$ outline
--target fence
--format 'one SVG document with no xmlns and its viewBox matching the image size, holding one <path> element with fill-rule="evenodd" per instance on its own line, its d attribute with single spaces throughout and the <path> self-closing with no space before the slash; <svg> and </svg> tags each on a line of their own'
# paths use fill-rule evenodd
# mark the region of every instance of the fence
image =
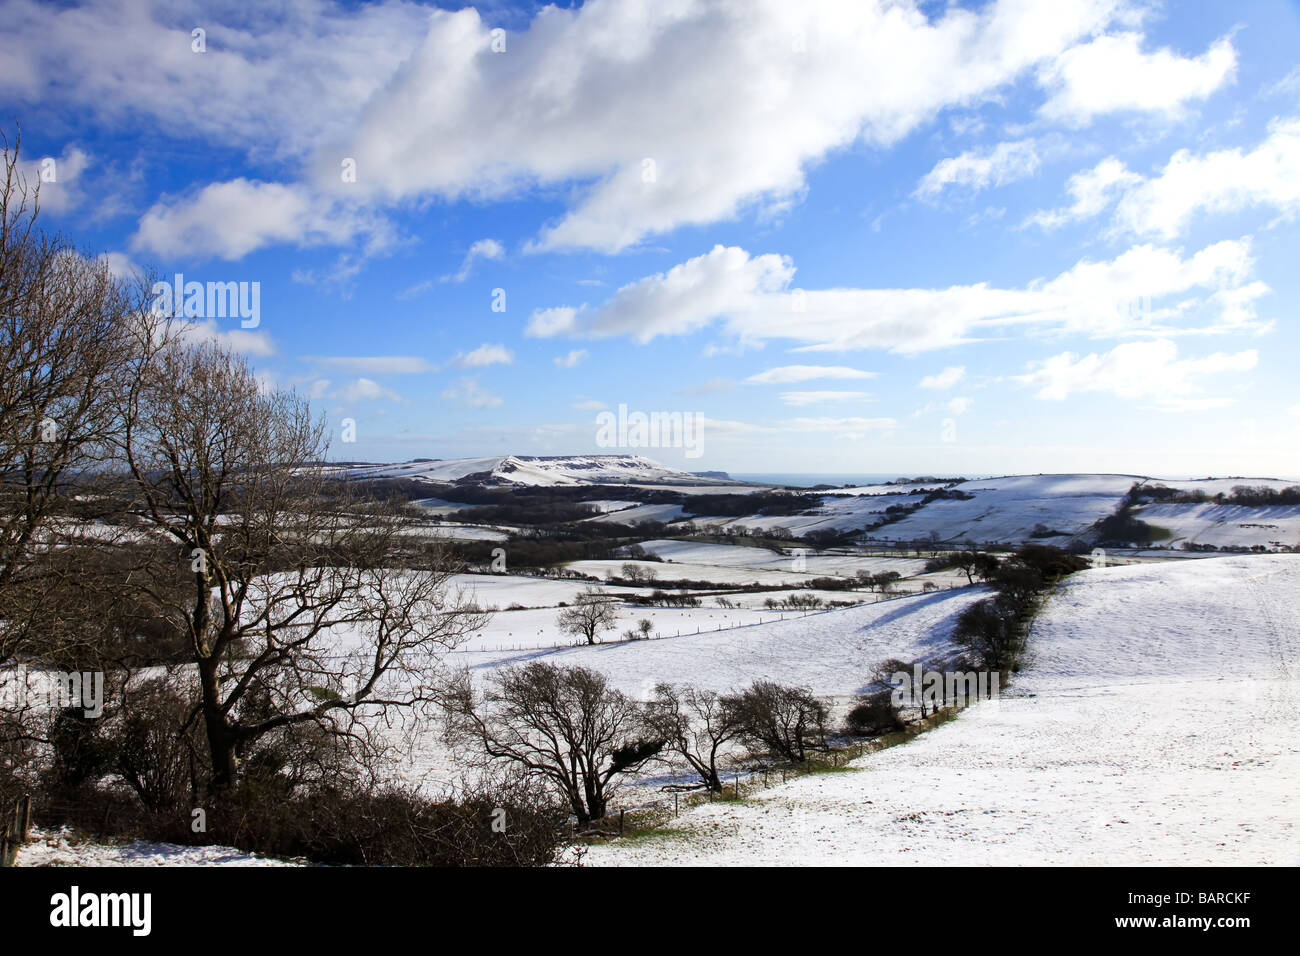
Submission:
<svg viewBox="0 0 1300 956">
<path fill-rule="evenodd" d="M 4 819 L 0 821 L 0 867 L 14 866 L 18 849 L 27 839 L 31 824 L 32 807 L 30 795 L 25 795 L 15 801 L 11 812 L 7 812 Z"/>
</svg>

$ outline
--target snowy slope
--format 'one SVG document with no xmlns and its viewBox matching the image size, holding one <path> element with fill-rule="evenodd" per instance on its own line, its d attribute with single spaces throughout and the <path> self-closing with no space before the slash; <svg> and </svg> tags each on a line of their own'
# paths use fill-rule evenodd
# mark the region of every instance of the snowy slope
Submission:
<svg viewBox="0 0 1300 956">
<path fill-rule="evenodd" d="M 889 658 L 917 659 L 946 654 L 954 618 L 961 610 L 987 593 L 981 587 L 927 594 L 772 621 L 772 612 L 765 612 L 768 623 L 708 633 L 707 629 L 718 624 L 722 612 L 702 608 L 679 611 L 679 620 L 695 622 L 703 632 L 656 640 L 556 649 L 544 654 L 459 651 L 449 655 L 455 665 L 467 666 L 480 676 L 495 667 L 540 659 L 561 665 L 587 665 L 607 675 L 613 685 L 628 693 L 642 693 L 659 681 L 680 682 L 725 691 L 764 678 L 810 686 L 816 693 L 830 696 L 858 693 L 868 682 L 874 666 Z"/>
<path fill-rule="evenodd" d="M 1279 546 L 1300 547 L 1300 506 L 1272 506 L 1250 507 L 1236 505 L 1160 503 L 1144 506 L 1135 513 L 1140 520 L 1169 531 L 1172 538 L 1160 543 L 1176 548 L 1186 543 L 1226 547 Z"/>
<path fill-rule="evenodd" d="M 1033 660 L 1001 702 L 977 704 L 952 721 L 907 744 L 855 761 L 850 772 L 805 777 L 762 793 L 742 804 L 713 804 L 691 811 L 678 821 L 686 837 L 593 848 L 587 860 L 599 864 L 892 864 L 911 865 L 1018 864 L 1252 865 L 1293 863 L 1300 858 L 1300 735 L 1300 617 L 1295 598 L 1300 586 L 1300 556 L 1250 556 L 1091 570 L 1073 577 L 1048 604 L 1032 632 Z"/>
<path fill-rule="evenodd" d="M 471 476 L 478 476 L 485 480 L 533 486 L 563 486 L 641 483 L 655 483 L 670 487 L 681 484 L 696 486 L 716 486 L 720 482 L 675 469 L 643 456 L 619 455 L 590 455 L 558 457 L 514 456 L 409 462 L 397 464 L 357 465 L 343 470 L 349 477 L 362 479 L 407 478 L 446 484 Z"/>
</svg>

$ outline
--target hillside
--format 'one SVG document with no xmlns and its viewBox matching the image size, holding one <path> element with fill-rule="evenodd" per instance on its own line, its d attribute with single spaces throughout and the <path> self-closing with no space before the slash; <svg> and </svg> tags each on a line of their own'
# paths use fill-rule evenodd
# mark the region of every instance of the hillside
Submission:
<svg viewBox="0 0 1300 956">
<path fill-rule="evenodd" d="M 756 795 L 742 804 L 714 804 L 685 813 L 671 837 L 592 848 L 589 863 L 612 864 L 908 864 L 1264 865 L 1296 862 L 1300 804 L 1293 783 L 1300 775 L 1300 751 L 1293 731 L 1300 717 L 1300 615 L 1293 600 L 1300 586 L 1300 556 L 1254 556 L 1088 570 L 1070 579 L 1048 603 L 1033 629 L 1028 666 L 1000 701 L 975 706 L 911 743 L 854 761 L 849 771 L 805 777 Z"/>
<path fill-rule="evenodd" d="M 513 484 L 529 486 L 564 486 L 642 483 L 701 486 L 734 483 L 724 475 L 720 478 L 706 477 L 672 468 L 646 457 L 626 455 L 603 455 L 547 457 L 506 455 L 497 457 L 439 460 L 419 460 L 396 464 L 371 464 L 348 466 L 343 469 L 347 477 L 363 479 L 408 478 L 439 484 L 449 484 L 468 479 L 487 484 Z"/>
</svg>

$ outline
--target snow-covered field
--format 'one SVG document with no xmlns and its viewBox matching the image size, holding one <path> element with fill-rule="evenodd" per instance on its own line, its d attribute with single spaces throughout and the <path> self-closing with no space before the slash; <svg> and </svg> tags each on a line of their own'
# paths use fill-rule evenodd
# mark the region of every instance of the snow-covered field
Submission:
<svg viewBox="0 0 1300 956">
<path fill-rule="evenodd" d="M 511 651 L 481 649 L 488 639 L 475 640 L 448 656 L 451 666 L 467 668 L 477 681 L 485 681 L 495 669 L 542 660 L 562 666 L 587 666 L 607 676 L 612 686 L 640 700 L 648 699 L 657 683 L 687 684 L 724 693 L 763 679 L 808 686 L 818 696 L 844 699 L 860 692 L 870 683 L 875 667 L 889 657 L 908 660 L 946 657 L 951 650 L 948 640 L 956 615 L 987 592 L 981 587 L 893 599 L 874 604 L 819 612 L 722 611 L 705 609 L 636 609 L 620 622 L 620 629 L 645 616 L 655 621 L 657 633 L 673 635 L 672 626 L 681 629 L 681 635 L 652 640 Z M 439 727 L 427 727 L 414 734 L 400 734 L 404 755 L 393 767 L 405 780 L 437 791 L 458 780 L 465 770 L 443 743 Z M 653 765 L 627 795 L 632 802 L 645 798 L 645 790 L 676 771 Z M 713 630 L 720 622 L 765 621 Z M 521 620 L 525 611 L 493 618 Z"/>
<path fill-rule="evenodd" d="M 1170 532 L 1172 538 L 1161 542 L 1175 549 L 1186 542 L 1218 547 L 1285 546 L 1300 547 L 1300 505 L 1248 507 L 1236 505 L 1160 503 L 1143 506 L 1135 515 L 1141 520 Z"/>
<path fill-rule="evenodd" d="M 646 522 L 660 522 L 667 523 L 681 519 L 684 514 L 683 506 L 678 504 L 639 504 L 633 501 L 630 508 L 610 509 L 604 513 L 584 520 L 588 521 L 625 524 L 631 525 Z M 602 504 L 614 504 L 614 502 L 605 502 Z M 595 502 L 584 502 L 588 504 L 595 504 Z"/>
<path fill-rule="evenodd" d="M 717 803 L 690 810 L 675 824 L 680 832 L 592 849 L 587 860 L 597 864 L 896 864 L 932 866 L 972 864 L 1241 865 L 1300 862 L 1300 647 L 1300 556 L 1231 557 L 1090 570 L 1072 577 L 1049 602 L 1033 628 L 1030 664 L 999 702 L 979 704 L 909 743 L 857 760 L 846 771 L 803 777 L 739 804 Z"/>
</svg>

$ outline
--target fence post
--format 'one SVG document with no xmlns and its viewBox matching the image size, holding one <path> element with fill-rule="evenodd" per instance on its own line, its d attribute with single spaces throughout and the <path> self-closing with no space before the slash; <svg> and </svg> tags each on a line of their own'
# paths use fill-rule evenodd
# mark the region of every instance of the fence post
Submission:
<svg viewBox="0 0 1300 956">
<path fill-rule="evenodd" d="M 21 840 L 25 842 L 28 838 L 31 825 L 32 811 L 32 800 L 30 794 L 25 794 L 22 799 L 22 828 L 20 836 Z"/>
</svg>

